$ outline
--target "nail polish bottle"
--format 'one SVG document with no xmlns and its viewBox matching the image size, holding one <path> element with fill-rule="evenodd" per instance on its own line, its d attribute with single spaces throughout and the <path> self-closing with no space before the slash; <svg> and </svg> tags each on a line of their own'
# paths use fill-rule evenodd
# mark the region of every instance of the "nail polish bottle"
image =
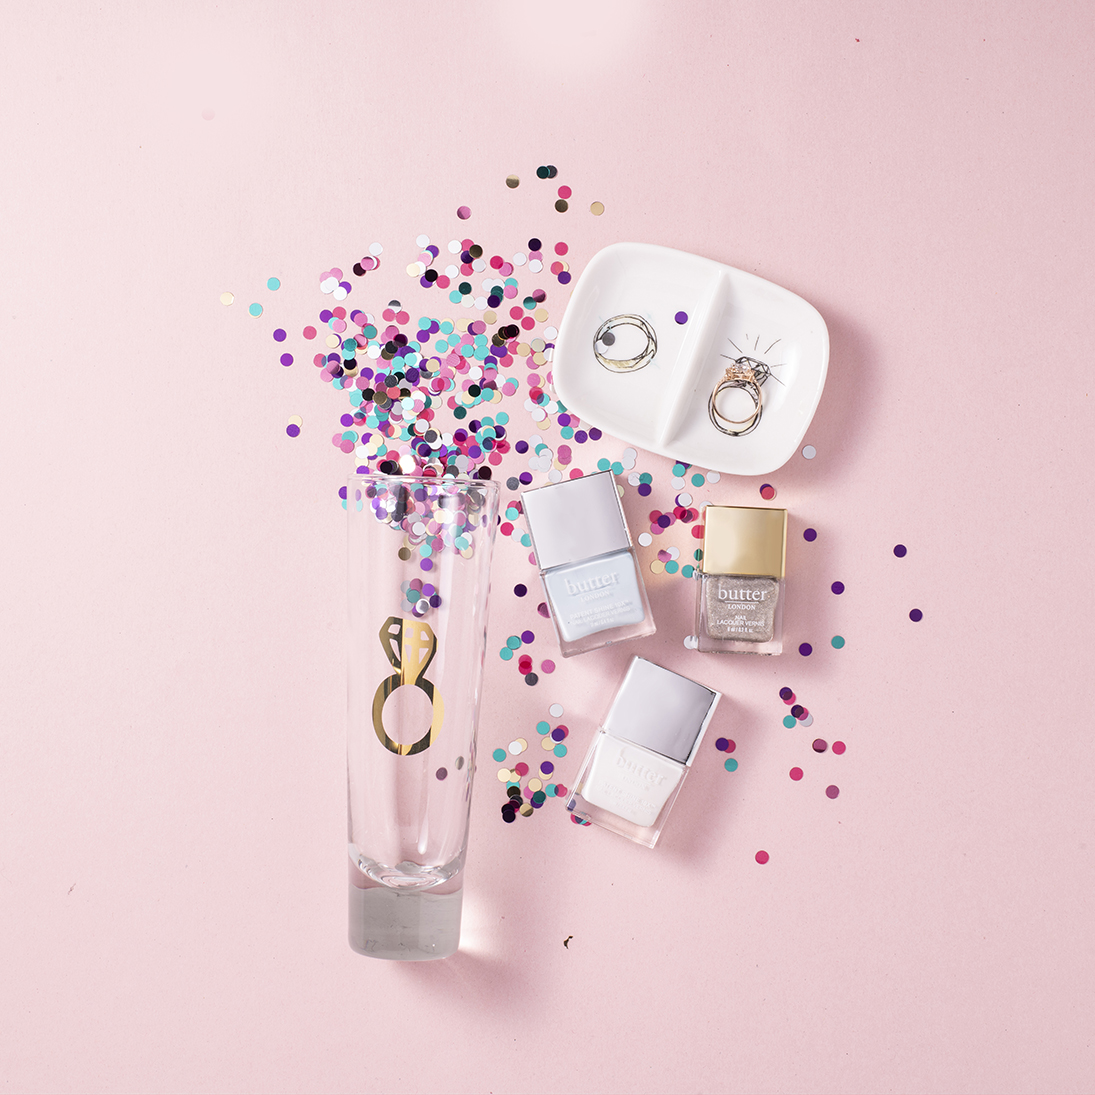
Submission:
<svg viewBox="0 0 1095 1095">
<path fill-rule="evenodd" d="M 782 650 L 782 632 L 787 512 L 783 509 L 707 505 L 704 512 L 703 554 L 698 592 L 696 634 L 699 652 L 735 652 L 778 655 Z"/>
<path fill-rule="evenodd" d="M 655 626 L 611 470 L 521 492 L 521 501 L 562 655 L 568 657 L 624 640 L 653 635 Z"/>
<path fill-rule="evenodd" d="M 650 848 L 655 846 L 722 694 L 637 656 L 632 660 L 588 753 L 566 807 L 575 817 L 595 823 Z"/>
</svg>

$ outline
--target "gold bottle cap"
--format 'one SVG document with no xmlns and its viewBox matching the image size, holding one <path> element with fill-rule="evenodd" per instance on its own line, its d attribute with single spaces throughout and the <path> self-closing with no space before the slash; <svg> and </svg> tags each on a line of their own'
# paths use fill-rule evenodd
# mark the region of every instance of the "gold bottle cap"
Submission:
<svg viewBox="0 0 1095 1095">
<path fill-rule="evenodd" d="M 704 513 L 703 557 L 701 567 L 702 573 L 768 576 L 783 579 L 785 570 L 787 511 L 783 509 L 706 505 Z"/>
</svg>

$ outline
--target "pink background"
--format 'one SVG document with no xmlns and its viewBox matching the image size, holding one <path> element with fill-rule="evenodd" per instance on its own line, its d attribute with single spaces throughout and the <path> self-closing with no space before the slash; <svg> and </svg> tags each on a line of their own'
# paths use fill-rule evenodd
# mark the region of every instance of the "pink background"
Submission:
<svg viewBox="0 0 1095 1095">
<path fill-rule="evenodd" d="M 0 1090 L 155 1091 L 1089 1091 L 1095 1081 L 1090 680 L 1095 581 L 1091 567 L 1093 54 L 1095 10 L 1090 3 L 582 3 L 10 5 L 0 46 L 2 312 L 3 709 L 0 765 Z M 833 343 L 828 385 L 807 440 L 819 451 L 767 477 L 792 515 L 786 653 L 763 663 L 686 651 L 692 586 L 650 574 L 659 634 L 643 643 L 569 660 L 531 689 L 496 654 L 508 635 L 532 626 L 536 662 L 555 651 L 534 603 L 509 591 L 532 576 L 524 550 L 498 542 L 462 952 L 443 963 L 409 966 L 360 959 L 345 944 L 344 517 L 335 495 L 351 461 L 329 443 L 345 404 L 306 361 L 281 369 L 269 331 L 279 322 L 294 334 L 325 305 L 317 275 L 383 242 L 386 262 L 348 303 L 374 310 L 398 295 L 415 315 L 454 312 L 406 277 L 419 232 L 442 244 L 467 234 L 507 254 L 535 235 L 569 242 L 574 273 L 602 246 L 622 239 L 670 245 L 757 273 L 804 295 L 827 319 Z M 634 650 L 726 691 L 713 731 L 736 739 L 737 773 L 706 745 L 656 851 L 568 823 L 558 802 L 505 826 L 491 752 L 563 702 L 573 746 L 560 775 L 573 777 L 609 690 Z M 760 480 L 724 478 L 696 500 L 755 504 Z M 672 504 L 668 462 L 640 453 L 660 509 Z M 816 715 L 810 730 L 783 728 L 785 683 Z M 658 546 L 695 546 L 680 524 L 641 554 L 646 567 Z M 844 757 L 811 752 L 812 736 L 848 742 Z M 624 501 L 636 533 L 647 507 L 629 486 Z M 552 209 L 556 182 L 574 188 L 570 212 Z M 618 459 L 624 446 L 606 437 L 589 455 Z M 554 323 L 568 293 L 546 278 Z M 515 437 L 535 432 L 514 398 Z"/>
</svg>

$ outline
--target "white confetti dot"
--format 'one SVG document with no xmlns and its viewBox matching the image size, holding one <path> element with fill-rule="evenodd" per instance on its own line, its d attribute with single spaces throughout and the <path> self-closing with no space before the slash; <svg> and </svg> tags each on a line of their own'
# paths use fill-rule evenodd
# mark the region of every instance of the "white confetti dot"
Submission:
<svg viewBox="0 0 1095 1095">
<path fill-rule="evenodd" d="M 720 482 L 721 474 L 717 471 L 709 471 L 706 476 L 707 482 L 712 484 Z"/>
<path fill-rule="evenodd" d="M 558 330 L 554 326 L 550 326 L 545 328 L 543 333 L 546 340 L 552 340 L 556 338 L 558 334 Z"/>
<path fill-rule="evenodd" d="M 339 283 L 338 278 L 330 277 L 320 282 L 320 289 L 324 294 L 328 294 L 332 292 L 338 287 Z"/>
<path fill-rule="evenodd" d="M 529 271 L 533 273 L 540 273 L 543 269 L 543 263 L 539 260 L 531 260 L 528 264 Z"/>
<path fill-rule="evenodd" d="M 693 650 L 698 649 L 698 641 L 696 635 L 689 635 L 684 637 L 683 644 L 686 649 Z"/>
<path fill-rule="evenodd" d="M 371 255 L 378 256 L 383 253 L 384 248 L 379 242 L 375 242 L 370 245 L 369 251 Z"/>
<path fill-rule="evenodd" d="M 560 704 L 556 703 L 549 706 L 549 714 L 554 718 L 560 718 L 564 713 L 564 707 Z"/>
<path fill-rule="evenodd" d="M 647 547 L 651 545 L 653 541 L 652 535 L 648 532 L 639 533 L 638 540 L 639 544 L 644 547 Z"/>
<path fill-rule="evenodd" d="M 548 474 L 548 478 L 550 482 L 555 483 L 560 482 L 563 476 L 561 471 L 557 469 L 552 469 Z"/>
<path fill-rule="evenodd" d="M 457 240 L 451 240 L 448 245 L 448 251 L 453 254 L 461 253 L 461 241 Z"/>
<path fill-rule="evenodd" d="M 430 237 L 425 234 L 420 234 L 416 239 L 416 243 L 419 248 L 424 248 L 428 246 L 430 242 Z"/>
<path fill-rule="evenodd" d="M 513 257 L 512 261 L 515 266 L 523 266 L 527 261 L 527 257 L 523 252 L 518 252 Z"/>
<path fill-rule="evenodd" d="M 629 485 L 634 486 L 639 485 L 641 481 L 640 474 L 636 472 L 632 472 L 628 477 L 628 481 Z"/>
<path fill-rule="evenodd" d="M 800 723 L 803 727 L 808 727 L 812 725 L 814 720 L 812 714 L 808 714 L 805 719 L 801 720 Z"/>
<path fill-rule="evenodd" d="M 677 504 L 681 506 L 687 506 L 691 504 L 692 500 L 692 495 L 686 492 L 681 492 L 676 497 Z"/>
<path fill-rule="evenodd" d="M 811 445 L 806 445 L 802 450 L 802 456 L 807 460 L 813 459 L 816 455 L 816 448 Z"/>
</svg>

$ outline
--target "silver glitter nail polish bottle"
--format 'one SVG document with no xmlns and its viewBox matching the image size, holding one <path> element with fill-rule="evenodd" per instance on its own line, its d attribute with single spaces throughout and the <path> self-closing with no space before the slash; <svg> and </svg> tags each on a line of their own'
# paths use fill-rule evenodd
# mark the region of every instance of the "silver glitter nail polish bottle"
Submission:
<svg viewBox="0 0 1095 1095">
<path fill-rule="evenodd" d="M 697 604 L 697 650 L 705 652 L 735 652 L 778 655 L 782 650 L 782 617 L 784 586 L 787 510 L 709 505 L 705 508 L 703 554 Z"/>
</svg>

